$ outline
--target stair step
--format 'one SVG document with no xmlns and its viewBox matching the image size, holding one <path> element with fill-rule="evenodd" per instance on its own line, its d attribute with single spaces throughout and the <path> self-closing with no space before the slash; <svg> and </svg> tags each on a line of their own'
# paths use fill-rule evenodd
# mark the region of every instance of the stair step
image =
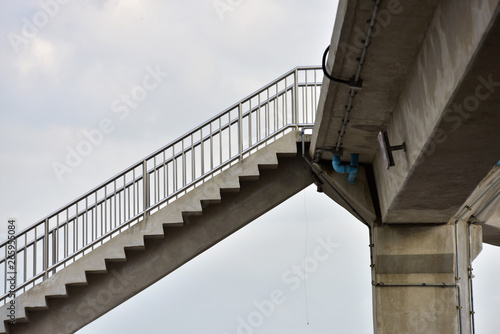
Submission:
<svg viewBox="0 0 500 334">
<path fill-rule="evenodd" d="M 55 273 L 50 277 L 18 297 L 17 304 L 25 306 L 16 308 L 16 322 L 28 321 L 27 311 L 48 310 L 47 298 L 64 298 L 68 296 L 67 286 L 88 286 L 87 274 L 97 274 L 110 275 L 107 264 L 113 262 L 127 262 L 126 250 L 145 250 L 145 238 L 165 238 L 165 228 L 176 228 L 187 225 L 193 216 L 200 216 L 207 205 L 221 203 L 222 199 L 221 193 L 232 192 L 240 192 L 241 181 L 255 181 L 261 177 L 261 170 L 278 168 L 278 156 L 284 156 L 288 157 L 297 155 L 297 134 L 292 132 L 261 149 L 259 154 L 252 154 L 243 160 L 224 170 L 152 214 L 104 243 Z M 0 326 L 0 333 L 5 333 L 5 327 L 3 322 Z M 5 313 L 5 305 L 0 308 Z"/>
</svg>

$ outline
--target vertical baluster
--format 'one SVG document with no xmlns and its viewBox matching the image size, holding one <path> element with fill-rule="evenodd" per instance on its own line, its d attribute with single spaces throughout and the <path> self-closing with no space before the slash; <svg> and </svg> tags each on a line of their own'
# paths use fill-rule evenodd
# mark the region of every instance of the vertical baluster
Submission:
<svg viewBox="0 0 500 334">
<path fill-rule="evenodd" d="M 312 98 L 310 94 L 310 86 L 308 80 L 308 75 L 309 71 L 308 70 L 304 70 L 305 76 L 305 87 L 304 85 L 305 92 L 306 106 L 306 110 L 308 121 L 308 123 L 310 123 L 311 115 L 310 100 L 311 102 Z"/>
<path fill-rule="evenodd" d="M 44 237 L 43 248 L 44 246 L 43 253 L 43 263 L 44 279 L 45 281 L 48 277 L 48 246 L 48 234 L 49 230 L 48 219 L 45 219 L 44 224 Z"/>
<path fill-rule="evenodd" d="M 116 227 L 117 221 L 117 191 L 116 180 L 117 179 L 113 180 L 113 189 L 114 187 L 113 200 L 114 205 L 113 214 L 113 221 L 110 227 L 111 230 Z"/>
<path fill-rule="evenodd" d="M 182 161 L 181 159 L 182 165 L 182 187 L 185 187 L 186 183 L 186 157 L 185 152 L 184 139 L 181 139 Z"/>
<path fill-rule="evenodd" d="M 178 183 L 177 170 L 177 161 L 175 153 L 175 145 L 173 145 L 172 148 L 173 156 L 172 154 L 173 172 L 173 192 L 174 194 L 177 190 L 178 188 L 177 181 Z"/>
<path fill-rule="evenodd" d="M 210 147 L 210 170 L 213 170 L 214 166 L 213 159 L 213 136 L 212 123 L 211 121 L 209 127 L 210 137 L 209 141 Z"/>
<path fill-rule="evenodd" d="M 132 206 L 130 192 L 131 184 L 130 186 L 125 183 L 126 187 L 126 199 L 125 203 L 126 207 L 126 215 L 125 219 L 126 221 L 130 220 L 131 216 L 131 204 Z M 126 182 L 126 179 L 124 175 L 124 182 Z"/>
<path fill-rule="evenodd" d="M 104 214 L 103 206 L 102 202 L 99 206 L 100 216 L 100 220 L 99 218 L 100 224 L 100 235 L 101 237 L 104 235 L 103 232 L 103 227 L 104 219 L 103 212 Z M 98 198 L 97 196 L 97 192 L 96 191 L 95 198 L 96 200 L 97 201 Z M 96 224 L 96 236 L 97 234 L 97 229 L 98 229 Z M 95 210 L 97 211 L 97 205 Z M 96 216 L 97 218 L 97 213 L 96 211 Z M 96 201 L 96 205 L 98 204 L 97 203 Z"/>
<path fill-rule="evenodd" d="M 306 70 L 304 70 L 305 78 L 305 88 L 304 86 L 305 95 L 304 93 L 305 99 L 305 103 L 304 101 L 306 118 L 306 123 L 309 123 L 309 118 L 308 93 L 308 84 L 307 75 L 308 71 Z"/>
<path fill-rule="evenodd" d="M 146 219 L 148 215 L 149 201 L 149 189 L 148 185 L 149 185 L 147 166 L 147 160 L 144 160 L 143 163 L 143 207 L 144 219 Z"/>
<path fill-rule="evenodd" d="M 271 128 L 270 120 L 271 122 L 270 109 L 270 102 L 269 89 L 266 89 L 267 98 L 265 104 L 266 102 L 266 109 L 265 107 L 266 117 L 266 137 L 268 137 L 271 133 L 270 126 Z"/>
<path fill-rule="evenodd" d="M 168 197 L 169 195 L 169 177 L 170 179 L 169 170 L 169 164 L 166 160 L 165 165 L 165 170 L 166 188 L 165 197 Z M 173 165 L 173 160 L 169 163 Z"/>
<path fill-rule="evenodd" d="M 276 92 L 273 99 L 274 111 L 274 127 L 273 132 L 276 132 L 279 128 L 279 122 L 278 103 L 278 87 L 275 87 Z"/>
<path fill-rule="evenodd" d="M 287 100 L 288 102 L 287 95 L 288 91 L 287 80 L 288 76 L 287 75 L 284 79 L 284 94 L 283 92 L 284 97 L 283 102 L 284 100 L 284 105 L 285 113 L 288 120 L 288 105 Z M 295 125 L 295 121 L 293 113 L 291 116 L 291 123 Z"/>
<path fill-rule="evenodd" d="M 227 113 L 228 117 L 228 122 L 229 140 L 229 157 L 232 158 L 232 144 L 231 127 L 232 127 L 231 120 L 231 111 L 230 111 Z"/>
<path fill-rule="evenodd" d="M 283 100 L 284 96 L 283 94 L 280 94 L 281 104 L 281 110 L 283 121 L 283 127 L 288 124 L 288 120 L 285 112 L 284 99 Z"/>
<path fill-rule="evenodd" d="M 140 201 L 141 196 L 140 191 L 141 193 L 141 189 L 139 185 L 139 179 L 137 175 L 136 177 L 135 167 L 134 169 L 134 174 L 135 186 L 134 184 L 135 189 L 134 193 L 135 199 L 134 203 L 135 207 L 134 216 L 138 215 L 141 209 L 140 210 L 141 205 Z"/>
<path fill-rule="evenodd" d="M 205 166 L 204 153 L 204 141 L 203 132 L 203 128 L 201 128 L 200 131 L 200 141 L 201 159 L 201 175 L 202 177 L 205 173 L 204 170 Z"/>
<path fill-rule="evenodd" d="M 33 248 L 34 246 L 33 255 L 33 275 L 34 277 L 37 273 L 37 250 L 38 236 L 37 229 L 38 231 L 38 226 L 35 226 L 34 231 L 34 239 Z"/>
<path fill-rule="evenodd" d="M 57 242 L 56 244 L 55 233 L 55 229 L 51 231 L 53 232 L 49 232 L 49 234 L 52 234 L 52 265 L 54 265 L 57 263 L 57 259 L 55 251 Z M 55 272 L 55 267 L 52 271 L 52 274 L 56 273 Z"/>
<path fill-rule="evenodd" d="M 257 104 L 258 102 L 257 113 L 256 121 L 257 123 L 257 142 L 260 142 L 261 138 L 261 104 L 260 91 L 258 94 L 258 99 Z"/>
<path fill-rule="evenodd" d="M 132 170 L 132 183 L 130 186 L 132 189 L 132 203 L 130 204 L 132 207 L 132 218 L 133 216 L 134 218 L 137 213 L 135 206 L 136 202 L 135 201 L 135 166 Z"/>
<path fill-rule="evenodd" d="M 312 123 L 314 112 L 314 93 L 313 88 L 314 90 L 313 84 L 312 82 L 308 82 L 307 84 L 309 99 L 309 106 L 311 123 Z M 314 74 L 314 73 L 315 72 L 311 73 Z"/>
<path fill-rule="evenodd" d="M 280 120 L 279 105 L 279 92 L 278 83 L 276 83 L 275 86 L 275 105 L 274 103 L 275 109 L 275 113 L 277 121 L 275 129 L 276 132 L 279 128 L 280 130 L 280 123 L 279 118 Z"/>
<path fill-rule="evenodd" d="M 54 245 L 54 238 L 55 240 L 56 245 L 55 252 L 53 247 L 52 249 L 52 253 L 53 251 L 52 257 L 55 261 L 51 264 L 54 264 L 59 261 L 59 244 L 60 246 L 61 242 L 59 239 L 59 233 L 61 229 L 60 223 L 59 220 L 59 214 L 57 214 L 56 219 L 56 228 L 54 229 L 55 233 L 52 233 L 52 248 Z M 63 241 L 63 248 L 64 246 L 64 239 Z M 64 232 L 63 234 L 63 239 L 64 237 Z M 48 219 L 47 222 L 48 224 Z M 48 252 L 47 255 L 48 256 Z M 48 257 L 47 258 L 48 261 Z"/>
<path fill-rule="evenodd" d="M 194 143 L 193 134 L 191 134 L 191 164 L 192 168 L 191 173 L 191 182 L 195 182 L 194 181 L 196 178 L 196 172 L 195 174 L 196 166 L 196 160 L 195 147 Z"/>
<path fill-rule="evenodd" d="M 238 138 L 239 152 L 239 156 L 240 160 L 242 159 L 243 155 L 243 137 L 242 139 L 243 134 L 242 127 L 242 106 L 241 101 L 238 106 Z"/>
<path fill-rule="evenodd" d="M 89 238 L 88 233 L 89 235 L 89 200 L 88 196 L 86 197 L 85 198 L 85 222 L 83 232 L 84 238 L 83 242 L 83 246 L 87 246 Z"/>
<path fill-rule="evenodd" d="M 305 88 L 301 88 L 299 85 L 300 92 L 301 90 L 302 100 L 301 102 L 302 106 L 302 113 L 304 114 L 305 122 L 306 124 L 308 121 L 307 109 L 306 100 L 306 92 Z"/>
<path fill-rule="evenodd" d="M 164 149 L 162 153 L 163 161 L 163 165 L 162 163 L 163 169 L 163 196 L 160 196 L 160 198 L 165 199 L 163 198 L 167 197 L 167 160 L 165 155 L 165 151 Z"/>
<path fill-rule="evenodd" d="M 221 118 L 220 116 L 218 120 L 219 124 L 219 148 L 220 164 L 224 163 L 223 162 L 223 156 L 222 151 L 223 153 L 222 138 L 222 129 Z"/>
<path fill-rule="evenodd" d="M 97 196 L 97 192 L 98 191 L 94 192 L 94 212 L 92 220 L 92 239 L 89 241 L 92 242 L 96 239 L 97 233 Z"/>
<path fill-rule="evenodd" d="M 167 196 L 168 182 L 168 173 L 167 169 L 166 154 L 164 149 L 162 153 L 163 159 L 163 168 L 164 172 L 163 182 L 163 198 L 166 198 Z"/>
<path fill-rule="evenodd" d="M 27 236 L 28 232 L 24 233 L 24 245 L 23 264 L 23 278 L 22 282 L 26 282 L 27 280 L 27 260 L 28 242 Z"/>
<path fill-rule="evenodd" d="M 156 170 L 157 172 L 156 154 L 153 158 L 153 187 L 154 203 L 157 203 L 157 177 Z"/>
<path fill-rule="evenodd" d="M 69 223 L 66 219 L 64 226 L 64 238 L 65 242 L 64 253 L 64 258 L 66 258 L 69 251 Z"/>
<path fill-rule="evenodd" d="M 122 201 L 123 187 L 122 190 L 117 192 L 119 193 L 117 194 L 118 198 L 118 223 L 114 226 L 120 226 L 122 222 Z M 101 211 L 101 222 L 102 220 L 102 209 Z M 101 236 L 103 235 L 102 232 L 102 227 L 101 230 Z"/>
<path fill-rule="evenodd" d="M 103 224 L 104 226 L 104 233 L 107 233 L 108 217 L 109 216 L 110 218 L 110 215 L 108 215 L 108 208 L 107 204 L 108 200 L 107 191 L 107 185 L 108 187 L 107 183 L 104 187 L 104 222 L 101 222 L 101 234 L 103 230 Z"/>
<path fill-rule="evenodd" d="M 122 225 L 127 219 L 127 202 L 128 204 L 127 197 L 127 189 L 128 189 L 126 185 L 126 174 L 123 174 L 122 178 L 123 180 L 123 188 L 122 186 L 123 200 L 123 208 L 121 211 L 123 216 L 124 217 L 120 219 L 119 224 Z"/>
<path fill-rule="evenodd" d="M 73 222 L 73 254 L 78 248 L 78 203 L 77 201 L 75 206 L 76 210 L 75 219 Z"/>
<path fill-rule="evenodd" d="M 251 99 L 248 100 L 249 105 L 248 120 L 248 148 L 252 146 L 252 106 Z"/>
<path fill-rule="evenodd" d="M 292 99 L 293 97 L 292 104 L 292 108 L 293 112 L 295 115 L 295 121 L 297 125 L 298 126 L 300 122 L 299 115 L 298 107 L 299 105 L 297 90 L 298 85 L 297 84 L 298 77 L 297 72 L 297 68 L 293 73 L 293 80 Z"/>
<path fill-rule="evenodd" d="M 313 112 L 313 116 L 312 123 L 316 122 L 315 121 L 316 112 L 316 108 L 318 104 L 317 93 L 317 70 L 314 70 L 314 99 Z"/>
<path fill-rule="evenodd" d="M 154 180 L 155 190 L 155 205 L 161 199 L 160 186 L 161 186 L 160 177 L 160 169 L 161 169 L 160 165 L 156 162 L 157 157 L 156 154 L 154 158 L 155 170 L 155 176 Z"/>
</svg>

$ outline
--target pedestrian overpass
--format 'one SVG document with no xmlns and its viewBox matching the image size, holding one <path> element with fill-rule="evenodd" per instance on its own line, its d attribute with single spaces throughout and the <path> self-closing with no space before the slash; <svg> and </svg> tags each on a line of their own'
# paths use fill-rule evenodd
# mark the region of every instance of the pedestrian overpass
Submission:
<svg viewBox="0 0 500 334">
<path fill-rule="evenodd" d="M 329 50 L 325 51 L 323 67 L 297 67 L 142 160 L 16 235 L 16 284 L 12 284 L 8 241 L 0 244 L 0 269 L 3 275 L 0 333 L 73 333 L 175 270 L 191 259 L 313 183 L 367 226 L 370 240 L 375 333 L 473 333 L 473 316 L 471 262 L 480 253 L 482 242 L 500 246 L 500 180 L 498 127 L 500 123 L 500 68 L 496 63 L 500 49 L 499 1 L 409 0 L 340 0 Z"/>
</svg>

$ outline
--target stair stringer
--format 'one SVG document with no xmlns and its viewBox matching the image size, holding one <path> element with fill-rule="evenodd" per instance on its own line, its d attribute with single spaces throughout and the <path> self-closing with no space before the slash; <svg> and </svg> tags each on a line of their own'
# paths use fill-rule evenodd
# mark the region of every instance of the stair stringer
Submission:
<svg viewBox="0 0 500 334">
<path fill-rule="evenodd" d="M 290 158 L 297 155 L 297 143 L 300 139 L 300 132 L 294 131 L 282 137 L 220 173 L 152 215 L 128 229 L 69 265 L 46 280 L 16 298 L 16 307 L 17 326 L 8 326 L 10 333 L 29 333 L 36 329 L 36 333 L 72 333 L 149 286 L 194 257 L 312 183 L 308 167 L 300 157 Z M 207 211 L 219 213 L 207 218 L 202 207 L 202 202 L 215 203 L 222 201 L 221 192 L 238 192 L 220 205 L 210 206 Z M 193 219 L 196 223 L 184 225 L 184 214 L 203 215 Z M 275 172 L 266 172 L 267 178 L 263 181 L 261 169 L 277 168 Z M 279 165 L 277 155 L 289 158 L 284 160 L 288 166 Z M 7 319 L 6 304 L 0 308 L 3 319 Z M 190 230 L 204 230 L 201 234 L 191 234 Z M 214 228 L 222 221 L 225 229 Z M 229 220 L 228 212 L 233 212 L 233 221 Z M 247 190 L 240 192 L 243 181 Z M 140 250 L 125 254 L 126 249 Z M 144 238 L 152 238 L 146 246 Z M 92 306 L 88 304 L 93 297 L 95 302 Z M 139 280 L 142 284 L 130 284 Z M 152 275 L 138 274 L 147 272 Z"/>
</svg>

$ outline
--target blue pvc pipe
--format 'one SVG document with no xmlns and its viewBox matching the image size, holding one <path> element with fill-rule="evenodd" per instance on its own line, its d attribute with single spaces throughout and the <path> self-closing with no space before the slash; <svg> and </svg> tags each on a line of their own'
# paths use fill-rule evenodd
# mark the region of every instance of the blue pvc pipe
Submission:
<svg viewBox="0 0 500 334">
<path fill-rule="evenodd" d="M 359 164 L 359 154 L 353 153 L 351 155 L 351 161 L 350 165 L 348 164 L 342 164 L 339 156 L 333 156 L 332 165 L 335 171 L 341 173 L 349 173 L 348 179 L 348 183 L 350 184 L 354 184 L 357 176 Z"/>
</svg>

